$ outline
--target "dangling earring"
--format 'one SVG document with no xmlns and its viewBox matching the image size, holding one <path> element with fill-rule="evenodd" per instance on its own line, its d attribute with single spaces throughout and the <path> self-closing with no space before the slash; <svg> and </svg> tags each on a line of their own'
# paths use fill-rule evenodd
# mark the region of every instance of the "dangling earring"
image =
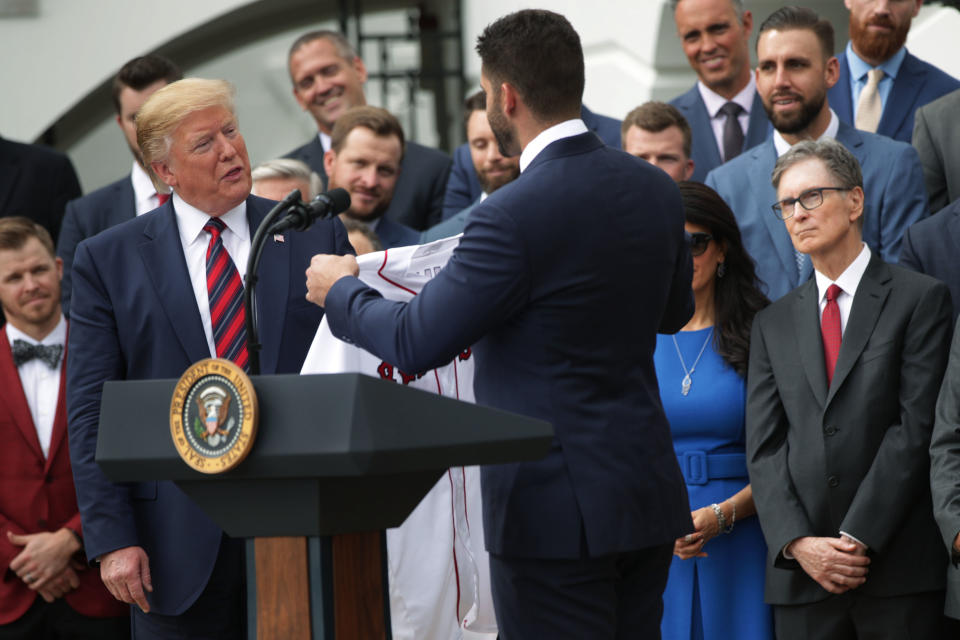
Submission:
<svg viewBox="0 0 960 640">
<path fill-rule="evenodd" d="M 725 274 L 726 270 L 725 262 L 720 262 L 717 267 L 716 274 L 718 278 L 723 278 Z"/>
</svg>

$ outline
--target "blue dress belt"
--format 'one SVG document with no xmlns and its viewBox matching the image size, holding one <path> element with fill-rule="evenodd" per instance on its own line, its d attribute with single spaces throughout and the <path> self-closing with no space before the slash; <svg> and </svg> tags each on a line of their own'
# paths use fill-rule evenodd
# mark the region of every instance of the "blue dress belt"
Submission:
<svg viewBox="0 0 960 640">
<path fill-rule="evenodd" d="M 691 450 L 680 453 L 678 460 L 685 480 L 688 485 L 703 485 L 713 479 L 748 478 L 745 453 L 708 453 L 703 451 Z"/>
</svg>

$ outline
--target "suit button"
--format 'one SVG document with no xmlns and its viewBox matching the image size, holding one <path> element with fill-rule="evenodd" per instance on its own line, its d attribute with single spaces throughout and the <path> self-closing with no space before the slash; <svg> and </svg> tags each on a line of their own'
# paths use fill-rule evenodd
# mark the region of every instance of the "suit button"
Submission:
<svg viewBox="0 0 960 640">
<path fill-rule="evenodd" d="M 834 488 L 838 486 L 839 484 L 839 480 L 836 476 L 832 475 L 828 477 L 828 483 L 829 487 Z"/>
<path fill-rule="evenodd" d="M 825 426 L 824 431 L 825 435 L 830 436 L 832 436 L 836 434 L 838 430 L 835 426 L 830 425 L 826 427 Z"/>
</svg>

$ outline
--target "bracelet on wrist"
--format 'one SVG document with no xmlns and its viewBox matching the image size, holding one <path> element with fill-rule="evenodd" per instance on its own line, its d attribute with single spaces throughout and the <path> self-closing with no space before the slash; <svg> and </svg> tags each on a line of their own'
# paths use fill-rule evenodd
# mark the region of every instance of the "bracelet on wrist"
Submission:
<svg viewBox="0 0 960 640">
<path fill-rule="evenodd" d="M 725 516 L 721 508 L 717 503 L 713 503 L 711 506 L 715 514 L 718 524 L 718 533 L 723 533 L 727 525 Z"/>
<path fill-rule="evenodd" d="M 731 533 L 734 527 L 736 520 L 736 505 L 734 501 L 730 499 L 731 509 L 732 509 L 731 518 L 729 524 L 726 528 L 722 529 L 722 533 L 727 534 Z"/>
</svg>

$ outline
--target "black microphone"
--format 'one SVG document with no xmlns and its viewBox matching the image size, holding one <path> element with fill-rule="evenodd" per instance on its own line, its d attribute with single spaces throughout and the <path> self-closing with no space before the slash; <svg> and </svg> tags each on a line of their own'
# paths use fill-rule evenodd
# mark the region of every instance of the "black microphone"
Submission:
<svg viewBox="0 0 960 640">
<path fill-rule="evenodd" d="M 305 231 L 317 220 L 331 217 L 348 209 L 351 203 L 350 194 L 344 189 L 338 188 L 319 195 L 309 203 L 293 203 L 285 215 L 271 228 L 270 233 L 277 233 L 290 229 L 298 231 Z"/>
</svg>

